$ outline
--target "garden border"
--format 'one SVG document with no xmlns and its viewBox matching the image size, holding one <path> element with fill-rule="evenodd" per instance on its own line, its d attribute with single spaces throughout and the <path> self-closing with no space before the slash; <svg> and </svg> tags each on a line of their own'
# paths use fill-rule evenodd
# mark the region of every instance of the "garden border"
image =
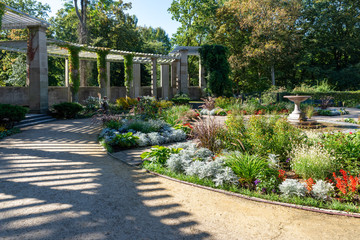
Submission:
<svg viewBox="0 0 360 240">
<path fill-rule="evenodd" d="M 312 212 L 325 214 L 332 215 L 349 217 L 360 218 L 360 213 L 353 213 L 341 211 L 326 209 L 300 205 L 280 202 L 263 199 L 255 197 L 250 197 L 242 194 L 226 191 L 227 190 L 217 189 L 188 182 L 184 181 L 164 175 L 154 172 L 146 170 L 146 172 L 165 179 L 195 187 L 215 192 L 220 193 L 227 195 L 252 201 L 264 203 L 275 205 L 303 210 Z M 116 157 L 111 153 L 110 153 L 103 148 L 107 153 L 111 157 L 122 162 L 131 167 L 142 169 L 138 166 L 129 164 L 129 163 Z"/>
</svg>

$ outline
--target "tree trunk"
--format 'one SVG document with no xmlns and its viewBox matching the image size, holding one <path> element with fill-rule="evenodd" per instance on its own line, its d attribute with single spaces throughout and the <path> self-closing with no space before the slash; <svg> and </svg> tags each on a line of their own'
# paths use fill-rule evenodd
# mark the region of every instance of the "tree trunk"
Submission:
<svg viewBox="0 0 360 240">
<path fill-rule="evenodd" d="M 272 85 L 275 86 L 276 85 L 275 80 L 275 74 L 274 65 L 272 65 L 271 68 L 271 73 Z"/>
</svg>

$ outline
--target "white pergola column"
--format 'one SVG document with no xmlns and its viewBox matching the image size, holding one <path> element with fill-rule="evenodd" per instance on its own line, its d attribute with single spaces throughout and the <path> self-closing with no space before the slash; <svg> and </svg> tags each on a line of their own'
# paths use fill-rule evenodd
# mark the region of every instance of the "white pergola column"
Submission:
<svg viewBox="0 0 360 240">
<path fill-rule="evenodd" d="M 135 97 L 136 98 L 141 96 L 141 67 L 140 63 L 134 63 L 133 66 L 133 78 L 132 82 L 133 86 L 133 97 Z"/>
<path fill-rule="evenodd" d="M 28 76 L 27 83 L 29 87 L 29 102 L 30 112 L 35 113 L 47 113 L 48 109 L 48 66 L 47 43 L 46 32 L 47 28 L 43 27 L 29 27 L 29 33 L 27 57 L 27 64 Z"/>
<path fill-rule="evenodd" d="M 151 95 L 156 98 L 157 98 L 157 59 L 155 58 L 151 58 Z"/>
<path fill-rule="evenodd" d="M 106 84 L 106 90 L 105 88 L 106 95 L 109 101 L 110 101 L 111 97 L 111 89 L 110 80 L 111 76 L 110 71 L 110 62 L 106 62 L 107 79 Z"/>
<path fill-rule="evenodd" d="M 180 52 L 180 73 L 179 77 L 180 89 L 180 93 L 185 94 L 189 94 L 189 90 L 188 73 L 188 50 L 186 49 L 181 49 Z"/>
<path fill-rule="evenodd" d="M 203 66 L 202 65 L 200 55 L 199 57 L 199 88 L 200 86 L 201 90 L 205 90 L 203 89 L 206 88 L 205 74 L 205 70 Z"/>
<path fill-rule="evenodd" d="M 162 99 L 164 99 L 168 100 L 170 97 L 170 92 L 169 69 L 169 65 L 167 64 L 161 64 L 161 77 L 162 95 Z"/>
</svg>

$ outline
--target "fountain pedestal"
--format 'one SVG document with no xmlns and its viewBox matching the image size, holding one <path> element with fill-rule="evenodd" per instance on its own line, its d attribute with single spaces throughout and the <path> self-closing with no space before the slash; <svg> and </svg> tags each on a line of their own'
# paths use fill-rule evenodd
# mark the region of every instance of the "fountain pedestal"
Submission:
<svg viewBox="0 0 360 240">
<path fill-rule="evenodd" d="M 302 122 L 307 120 L 304 113 L 300 111 L 302 110 L 300 108 L 300 103 L 308 99 L 309 98 L 311 98 L 311 96 L 301 96 L 295 95 L 297 96 L 284 96 L 284 98 L 286 98 L 295 103 L 294 111 L 289 115 L 288 120 L 289 121 L 293 123 L 298 124 L 302 123 Z"/>
</svg>

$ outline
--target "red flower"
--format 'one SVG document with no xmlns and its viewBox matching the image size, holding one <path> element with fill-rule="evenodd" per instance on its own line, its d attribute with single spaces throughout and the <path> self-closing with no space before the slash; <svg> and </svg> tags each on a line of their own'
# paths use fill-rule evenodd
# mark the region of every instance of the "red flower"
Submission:
<svg viewBox="0 0 360 240">
<path fill-rule="evenodd" d="M 349 134 L 352 134 L 352 132 L 349 132 Z"/>
</svg>

